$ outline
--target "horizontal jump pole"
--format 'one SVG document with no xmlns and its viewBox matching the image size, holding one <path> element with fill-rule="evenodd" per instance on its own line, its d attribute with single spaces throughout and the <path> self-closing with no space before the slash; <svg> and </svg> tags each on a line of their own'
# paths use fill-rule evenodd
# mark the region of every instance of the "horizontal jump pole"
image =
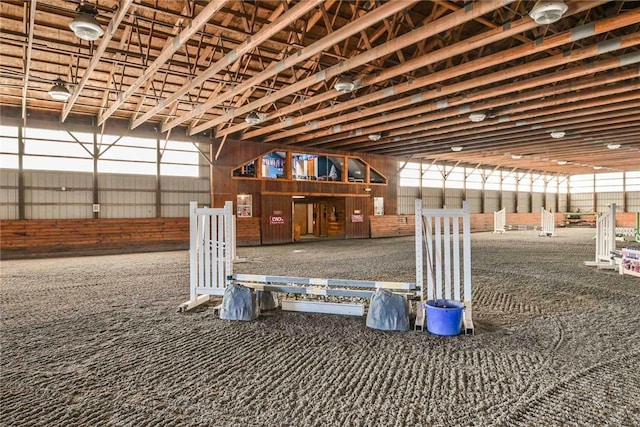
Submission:
<svg viewBox="0 0 640 427">
<path fill-rule="evenodd" d="M 274 283 L 294 283 L 299 285 L 337 287 L 345 287 L 368 288 L 379 289 L 406 290 L 408 291 L 416 289 L 416 284 L 407 282 L 370 281 L 359 280 L 339 279 L 306 278 L 298 277 L 275 276 L 244 274 L 235 274 L 227 278 L 232 281 L 249 282 L 269 284 Z"/>
<path fill-rule="evenodd" d="M 251 288 L 257 291 L 266 291 L 304 295 L 313 296 L 352 297 L 369 299 L 374 295 L 375 291 L 362 289 L 345 289 L 325 288 L 301 286 L 287 286 L 275 284 L 269 284 L 245 282 L 236 282 L 235 283 Z"/>
<path fill-rule="evenodd" d="M 364 316 L 364 304 L 344 303 L 337 303 L 313 301 L 291 300 L 282 300 L 282 310 L 290 311 L 314 313 L 333 314 L 356 316 Z"/>
</svg>

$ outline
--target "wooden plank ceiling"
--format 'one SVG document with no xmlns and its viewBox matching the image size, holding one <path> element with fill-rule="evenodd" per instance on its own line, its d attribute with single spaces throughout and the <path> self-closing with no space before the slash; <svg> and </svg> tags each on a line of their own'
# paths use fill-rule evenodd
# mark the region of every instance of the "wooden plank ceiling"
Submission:
<svg viewBox="0 0 640 427">
<path fill-rule="evenodd" d="M 214 132 L 215 137 L 286 144 L 293 148 L 338 149 L 457 164 L 564 174 L 589 173 L 596 167 L 611 171 L 640 170 L 640 1 L 566 1 L 568 12 L 554 24 L 538 25 L 528 15 L 534 1 L 488 0 L 481 1 L 333 0 L 276 1 L 190 0 L 93 0 L 104 35 L 93 43 L 79 39 L 68 27 L 81 1 L 53 0 L 3 0 L 0 4 L 0 105 L 3 110 L 56 112 L 62 122 L 76 115 L 94 116 L 98 124 L 114 119 L 126 119 L 133 129 L 146 122 L 156 123 L 166 133 L 179 126 L 190 134 Z M 51 99 L 47 92 L 58 77 L 64 79 L 73 96 L 65 103 Z M 356 84 L 354 90 L 342 94 L 333 88 L 338 78 L 348 78 Z M 244 121 L 249 112 L 257 112 L 264 122 L 250 126 Z M 477 123 L 468 119 L 471 112 L 487 114 L 485 120 Z M 550 137 L 552 130 L 566 133 L 560 140 Z M 608 149 L 607 144 L 621 144 L 620 149 Z"/>
</svg>

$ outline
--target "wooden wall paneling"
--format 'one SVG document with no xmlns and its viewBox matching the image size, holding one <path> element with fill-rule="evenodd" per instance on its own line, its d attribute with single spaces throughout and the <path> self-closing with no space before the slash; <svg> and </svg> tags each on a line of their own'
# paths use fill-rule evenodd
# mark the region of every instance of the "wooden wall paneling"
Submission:
<svg viewBox="0 0 640 427">
<path fill-rule="evenodd" d="M 346 197 L 345 202 L 346 209 L 345 222 L 345 236 L 347 239 L 354 238 L 370 238 L 369 226 L 370 218 L 373 213 L 373 199 L 370 197 Z M 360 215 L 362 218 L 362 222 L 353 222 L 353 215 Z M 356 210 L 361 213 L 356 214 Z"/>
<path fill-rule="evenodd" d="M 292 198 L 289 196 L 283 196 L 271 195 L 262 197 L 262 212 L 261 216 L 262 242 L 264 244 L 288 243 L 293 241 L 292 224 Z M 282 221 L 274 224 L 271 217 L 280 217 Z"/>
</svg>

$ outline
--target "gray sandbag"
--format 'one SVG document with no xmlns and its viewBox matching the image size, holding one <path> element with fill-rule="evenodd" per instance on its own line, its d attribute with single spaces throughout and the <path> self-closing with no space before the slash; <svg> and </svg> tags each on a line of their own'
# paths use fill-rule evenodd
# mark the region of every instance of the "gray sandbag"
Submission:
<svg viewBox="0 0 640 427">
<path fill-rule="evenodd" d="M 256 300 L 255 292 L 250 288 L 237 284 L 230 284 L 225 289 L 220 316 L 221 319 L 230 320 L 236 320 L 249 321 L 254 320 L 260 315 L 260 310 Z"/>
<path fill-rule="evenodd" d="M 393 331 L 405 331 L 409 330 L 409 305 L 408 301 L 404 296 L 392 294 L 389 290 L 378 290 L 372 297 L 370 303 L 366 321 L 366 326 L 373 329 Z"/>
<path fill-rule="evenodd" d="M 267 291 L 256 291 L 256 297 L 258 301 L 260 312 L 265 311 L 272 310 L 278 307 L 278 300 L 277 296 L 275 292 Z"/>
</svg>

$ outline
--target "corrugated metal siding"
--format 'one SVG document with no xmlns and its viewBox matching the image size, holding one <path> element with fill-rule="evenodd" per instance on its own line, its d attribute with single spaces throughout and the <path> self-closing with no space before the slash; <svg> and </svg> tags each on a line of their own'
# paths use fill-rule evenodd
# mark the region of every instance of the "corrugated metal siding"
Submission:
<svg viewBox="0 0 640 427">
<path fill-rule="evenodd" d="M 608 206 L 615 202 L 619 210 L 624 203 L 624 192 L 612 192 L 610 193 L 597 193 L 597 211 L 602 212 L 608 210 Z"/>
<path fill-rule="evenodd" d="M 155 202 L 155 177 L 151 176 L 108 174 L 101 174 L 98 179 L 99 196 L 100 206 L 100 218 L 148 218 L 155 217 L 156 211 Z"/>
<path fill-rule="evenodd" d="M 548 210 L 550 209 L 545 202 L 545 194 L 543 193 L 534 192 L 531 197 L 532 201 L 531 212 L 539 212 L 541 209 L 543 207 Z"/>
<path fill-rule="evenodd" d="M 517 193 L 518 201 L 517 205 L 518 213 L 527 213 L 531 212 L 530 199 L 530 193 L 521 191 Z"/>
<path fill-rule="evenodd" d="M 500 204 L 500 200 L 499 198 L 500 192 L 495 190 L 485 190 L 485 213 L 489 213 L 497 211 L 501 209 Z"/>
<path fill-rule="evenodd" d="M 503 192 L 503 200 L 502 198 L 503 207 L 506 208 L 506 213 L 515 213 L 515 192 L 511 191 L 507 191 Z"/>
<path fill-rule="evenodd" d="M 466 199 L 469 203 L 471 213 L 482 213 L 482 190 L 467 190 Z"/>
<path fill-rule="evenodd" d="M 627 192 L 627 212 L 640 212 L 640 192 Z"/>
<path fill-rule="evenodd" d="M 0 170 L 0 219 L 17 219 L 19 214 L 18 213 L 18 174 L 17 170 Z"/>
<path fill-rule="evenodd" d="M 48 171 L 25 171 L 25 219 L 75 219 L 92 218 L 93 190 L 93 178 L 91 173 L 79 173 Z M 156 200 L 155 177 L 142 175 L 100 174 L 98 178 L 100 209 L 99 218 L 148 218 L 156 216 Z M 194 199 L 201 205 L 210 206 L 210 195 L 208 178 L 162 177 L 162 217 L 188 217 L 188 203 Z M 18 219 L 18 170 L 1 170 L 0 175 L 0 219 Z"/>
<path fill-rule="evenodd" d="M 569 211 L 567 203 L 567 194 L 558 194 L 558 201 L 559 205 L 557 211 L 558 212 L 567 212 Z"/>
<path fill-rule="evenodd" d="M 590 191 L 589 193 L 579 193 L 571 194 L 571 201 L 570 212 L 576 212 L 580 211 L 585 212 L 593 212 L 593 195 Z"/>
<path fill-rule="evenodd" d="M 398 214 L 403 215 L 414 214 L 415 206 L 415 199 L 419 197 L 419 187 L 398 187 L 398 199 L 397 203 L 398 207 Z"/>
<path fill-rule="evenodd" d="M 422 203 L 423 207 L 428 208 L 442 208 L 443 203 L 442 198 L 442 190 L 439 188 L 423 188 L 423 194 Z M 415 213 L 415 204 L 413 212 Z"/>
<path fill-rule="evenodd" d="M 92 174 L 80 173 L 38 171 L 24 171 L 25 185 L 25 219 L 79 219 L 92 217 Z"/>
<path fill-rule="evenodd" d="M 462 207 L 462 203 L 464 198 L 464 191 L 461 189 L 451 189 L 447 188 L 445 194 L 445 207 L 451 209 L 457 209 Z"/>
<path fill-rule="evenodd" d="M 174 177 L 161 177 L 162 199 L 162 217 L 183 217 L 189 215 L 188 206 L 190 201 L 197 201 L 199 205 L 210 206 L 210 192 L 208 179 L 198 178 Z"/>
</svg>

